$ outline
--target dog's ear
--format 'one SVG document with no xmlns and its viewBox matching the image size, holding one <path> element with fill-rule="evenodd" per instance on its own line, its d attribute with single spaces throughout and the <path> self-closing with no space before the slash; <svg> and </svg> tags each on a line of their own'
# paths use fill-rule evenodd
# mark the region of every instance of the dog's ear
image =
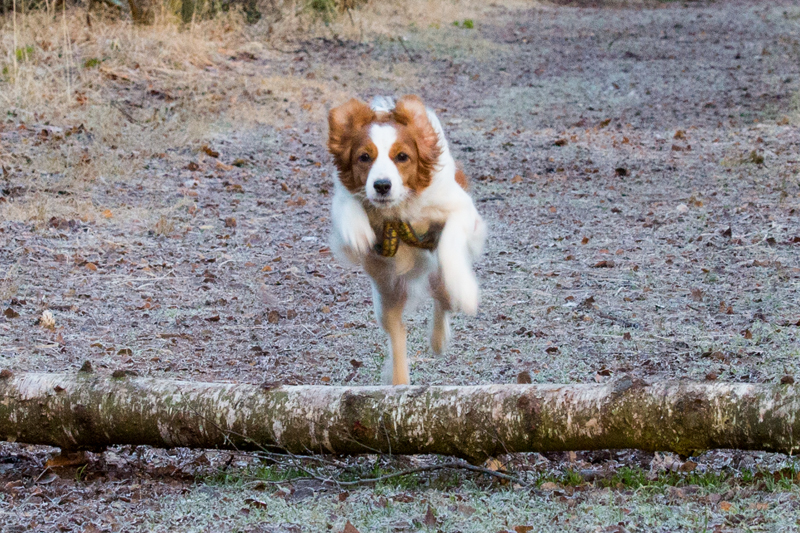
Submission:
<svg viewBox="0 0 800 533">
<path fill-rule="evenodd" d="M 408 127 L 415 141 L 419 158 L 418 165 L 418 187 L 423 188 L 429 185 L 442 151 L 439 140 L 439 136 L 429 120 L 426 107 L 420 98 L 414 95 L 408 95 L 401 98 L 397 103 L 393 113 L 395 121 Z"/>
<path fill-rule="evenodd" d="M 366 104 L 356 99 L 352 99 L 344 104 L 331 110 L 328 118 L 329 128 L 328 149 L 333 156 L 335 163 L 341 174 L 351 173 L 353 144 L 361 128 L 375 119 L 375 112 Z"/>
</svg>

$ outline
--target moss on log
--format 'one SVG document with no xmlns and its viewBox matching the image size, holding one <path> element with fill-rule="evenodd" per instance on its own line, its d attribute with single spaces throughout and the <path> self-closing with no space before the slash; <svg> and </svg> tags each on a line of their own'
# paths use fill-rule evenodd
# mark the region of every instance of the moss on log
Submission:
<svg viewBox="0 0 800 533">
<path fill-rule="evenodd" d="M 0 378 L 0 439 L 57 446 L 65 450 L 100 449 L 109 445 L 148 445 L 159 447 L 262 449 L 300 453 L 356 454 L 381 452 L 399 454 L 444 454 L 477 461 L 504 453 L 629 448 L 684 453 L 721 447 L 793 453 L 800 438 L 800 397 L 795 385 L 671 382 L 649 384 L 626 377 L 608 384 L 359 387 L 293 386 L 265 389 L 256 385 L 190 382 L 136 377 L 113 378 L 89 374 L 4 374 Z"/>
</svg>

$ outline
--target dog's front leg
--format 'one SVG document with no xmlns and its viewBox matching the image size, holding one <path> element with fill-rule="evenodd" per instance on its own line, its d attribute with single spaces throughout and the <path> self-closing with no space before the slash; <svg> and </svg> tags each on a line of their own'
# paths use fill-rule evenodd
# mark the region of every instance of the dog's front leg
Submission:
<svg viewBox="0 0 800 533">
<path fill-rule="evenodd" d="M 473 315 L 477 312 L 479 293 L 477 281 L 472 268 L 472 262 L 482 248 L 485 237 L 485 224 L 476 212 L 459 212 L 453 214 L 446 222 L 439 240 L 438 255 L 442 280 L 452 308 Z"/>
<path fill-rule="evenodd" d="M 406 350 L 406 330 L 401 316 L 407 300 L 407 294 L 404 288 L 396 284 L 390 285 L 377 282 L 373 280 L 373 294 L 375 310 L 379 323 L 389 336 L 389 353 L 384 365 L 382 377 L 384 383 L 394 385 L 410 384 L 409 369 Z"/>
<path fill-rule="evenodd" d="M 333 225 L 331 239 L 331 246 L 336 255 L 354 264 L 360 264 L 372 248 L 376 241 L 376 237 L 372 228 L 367 214 L 360 202 L 342 187 L 337 186 L 332 205 L 332 217 Z"/>
</svg>

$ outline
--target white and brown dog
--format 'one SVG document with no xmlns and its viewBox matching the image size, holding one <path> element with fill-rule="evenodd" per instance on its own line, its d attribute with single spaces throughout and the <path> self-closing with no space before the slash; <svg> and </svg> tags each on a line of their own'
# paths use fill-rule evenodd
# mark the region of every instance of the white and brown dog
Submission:
<svg viewBox="0 0 800 533">
<path fill-rule="evenodd" d="M 449 338 L 449 315 L 452 310 L 475 315 L 480 291 L 471 265 L 482 249 L 486 234 L 485 225 L 466 190 L 467 181 L 452 157 L 439 120 L 417 96 L 405 96 L 395 103 L 392 99 L 380 97 L 374 99 L 371 106 L 354 99 L 330 111 L 328 147 L 339 171 L 332 208 L 332 248 L 339 257 L 363 266 L 372 279 L 374 306 L 379 322 L 390 337 L 390 355 L 384 368 L 384 383 L 409 384 L 405 329 L 402 316 L 406 303 L 426 287 L 434 299 L 434 315 L 430 344 L 435 353 L 443 353 Z"/>
</svg>

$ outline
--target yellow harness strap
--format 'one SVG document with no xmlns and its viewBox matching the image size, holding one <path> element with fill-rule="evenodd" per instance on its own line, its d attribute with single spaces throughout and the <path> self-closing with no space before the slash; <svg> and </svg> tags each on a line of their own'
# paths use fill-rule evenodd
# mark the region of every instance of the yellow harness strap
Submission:
<svg viewBox="0 0 800 533">
<path fill-rule="evenodd" d="M 409 224 L 405 222 L 393 220 L 388 220 L 384 222 L 382 241 L 375 246 L 375 251 L 380 255 L 384 257 L 393 257 L 396 255 L 400 240 L 410 246 L 430 250 L 434 250 L 437 246 L 440 233 L 440 228 L 432 228 L 421 236 L 417 235 Z"/>
</svg>

